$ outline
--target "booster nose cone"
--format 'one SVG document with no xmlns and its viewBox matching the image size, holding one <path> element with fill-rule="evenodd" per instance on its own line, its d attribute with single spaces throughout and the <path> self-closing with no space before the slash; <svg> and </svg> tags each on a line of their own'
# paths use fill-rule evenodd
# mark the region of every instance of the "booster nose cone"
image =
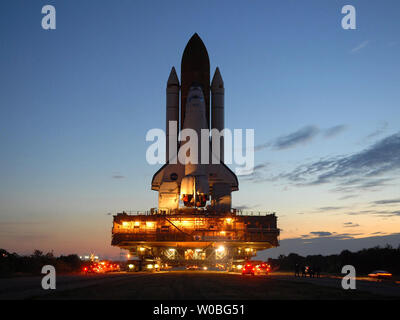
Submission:
<svg viewBox="0 0 400 320">
<path fill-rule="evenodd" d="M 175 86 L 179 86 L 179 80 L 176 71 L 174 67 L 172 67 L 167 83 L 168 88 L 169 87 L 175 85 Z"/>
<path fill-rule="evenodd" d="M 224 83 L 221 75 L 220 72 L 219 68 L 217 67 L 213 77 L 211 85 L 212 89 L 223 88 L 224 88 Z"/>
</svg>

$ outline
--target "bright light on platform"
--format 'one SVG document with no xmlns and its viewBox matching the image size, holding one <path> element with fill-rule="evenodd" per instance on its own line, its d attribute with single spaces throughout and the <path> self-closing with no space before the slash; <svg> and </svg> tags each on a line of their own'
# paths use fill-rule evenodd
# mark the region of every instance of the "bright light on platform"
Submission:
<svg viewBox="0 0 400 320">
<path fill-rule="evenodd" d="M 146 222 L 146 227 L 149 228 L 154 228 L 155 224 L 154 222 Z"/>
</svg>

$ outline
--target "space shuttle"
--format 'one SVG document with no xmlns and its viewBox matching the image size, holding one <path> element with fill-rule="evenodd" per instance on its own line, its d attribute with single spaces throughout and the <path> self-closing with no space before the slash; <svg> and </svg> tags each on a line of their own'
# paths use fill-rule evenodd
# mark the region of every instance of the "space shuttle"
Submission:
<svg viewBox="0 0 400 320">
<path fill-rule="evenodd" d="M 231 193 L 238 190 L 238 178 L 224 163 L 224 136 L 215 136 L 224 129 L 224 83 L 218 67 L 217 67 L 210 85 L 210 64 L 207 49 L 197 33 L 191 37 L 184 50 L 181 63 L 181 84 L 179 80 L 175 69 L 173 66 L 167 82 L 166 95 L 166 164 L 153 175 L 151 188 L 158 192 L 158 212 L 166 214 L 173 214 L 189 210 L 205 210 L 209 212 L 224 213 L 231 212 Z M 191 160 L 194 156 L 197 161 L 180 161 L 179 152 L 186 150 L 188 139 L 182 139 L 182 134 L 187 129 L 192 129 L 197 133 L 198 141 L 197 154 L 192 154 Z M 202 135 L 202 129 L 209 129 L 212 134 Z M 214 145 L 212 141 L 214 137 L 220 141 Z M 201 148 L 201 144 L 209 146 L 205 149 Z M 205 157 L 210 161 L 203 161 Z"/>
</svg>

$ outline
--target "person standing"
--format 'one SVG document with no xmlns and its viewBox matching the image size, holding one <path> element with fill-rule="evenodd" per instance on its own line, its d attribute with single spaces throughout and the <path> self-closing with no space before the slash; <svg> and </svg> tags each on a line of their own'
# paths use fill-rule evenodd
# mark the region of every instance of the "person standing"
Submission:
<svg viewBox="0 0 400 320">
<path fill-rule="evenodd" d="M 295 277 L 300 277 L 300 267 L 298 263 L 296 263 L 295 266 Z"/>
</svg>

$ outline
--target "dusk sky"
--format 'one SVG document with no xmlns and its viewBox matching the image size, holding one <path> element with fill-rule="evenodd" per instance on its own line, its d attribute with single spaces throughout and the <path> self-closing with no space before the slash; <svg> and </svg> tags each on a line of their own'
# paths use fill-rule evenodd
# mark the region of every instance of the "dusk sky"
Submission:
<svg viewBox="0 0 400 320">
<path fill-rule="evenodd" d="M 265 257 L 293 252 L 329 254 L 389 243 L 397 247 L 400 243 L 400 15 L 400 1 L 309 1 L 127 1 L 54 1 L 2 0 L 0 6 L 0 248 L 19 253 L 31 253 L 35 248 L 60 254 L 94 252 L 101 256 L 117 257 L 120 250 L 111 246 L 112 213 L 128 210 L 147 210 L 157 206 L 157 193 L 151 190 L 151 177 L 161 166 L 147 164 L 145 155 L 150 143 L 145 140 L 147 130 L 165 127 L 165 86 L 172 66 L 180 73 L 180 63 L 185 44 L 196 31 L 205 43 L 209 54 L 212 74 L 219 66 L 225 85 L 225 124 L 230 129 L 255 129 L 255 170 L 252 175 L 239 177 L 239 191 L 233 193 L 233 206 L 250 211 L 276 211 L 281 232 L 281 247 L 261 253 Z M 341 8 L 348 3 L 357 9 L 357 30 L 343 30 Z M 57 21 L 56 30 L 43 30 L 41 8 L 47 4 L 55 5 Z"/>
</svg>

